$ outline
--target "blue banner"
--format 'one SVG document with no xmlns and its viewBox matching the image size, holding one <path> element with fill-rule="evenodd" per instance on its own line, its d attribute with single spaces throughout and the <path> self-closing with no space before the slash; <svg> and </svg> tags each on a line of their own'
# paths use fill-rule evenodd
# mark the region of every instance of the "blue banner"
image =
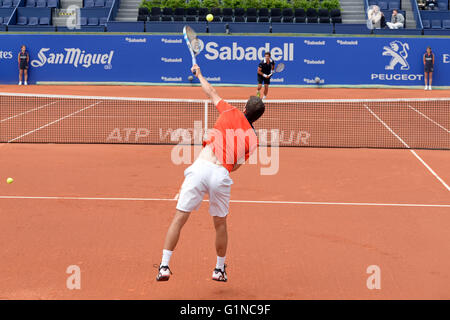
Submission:
<svg viewBox="0 0 450 320">
<path fill-rule="evenodd" d="M 197 58 L 204 74 L 212 83 L 235 84 L 255 84 L 257 80 L 257 67 L 265 52 L 271 52 L 273 60 L 286 63 L 285 71 L 273 76 L 271 84 L 288 85 L 315 85 L 317 81 L 325 85 L 423 85 L 423 55 L 427 46 L 431 46 L 435 56 L 435 68 L 433 84 L 437 86 L 450 86 L 450 42 L 448 38 L 368 37 L 287 37 L 265 36 L 201 36 L 202 50 Z M 18 77 L 17 55 L 22 44 L 26 45 L 30 54 L 29 82 L 50 81 L 101 82 L 189 83 L 191 58 L 181 35 L 75 35 L 47 34 L 43 35 L 1 34 L 0 39 L 0 83 L 8 84 L 17 83 Z"/>
</svg>

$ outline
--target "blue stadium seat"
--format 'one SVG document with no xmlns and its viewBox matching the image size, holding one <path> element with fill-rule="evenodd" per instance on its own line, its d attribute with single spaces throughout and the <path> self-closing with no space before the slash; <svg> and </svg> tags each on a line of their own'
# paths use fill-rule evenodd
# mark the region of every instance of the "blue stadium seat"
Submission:
<svg viewBox="0 0 450 320">
<path fill-rule="evenodd" d="M 84 3 L 84 8 L 93 8 L 95 4 L 94 5 L 94 0 L 85 0 Z"/>
<path fill-rule="evenodd" d="M 272 8 L 270 11 L 270 18 L 271 22 L 276 23 L 280 23 L 282 18 L 282 14 L 281 9 L 277 8 Z"/>
<path fill-rule="evenodd" d="M 233 9 L 231 8 L 223 8 L 222 13 L 222 22 L 233 22 Z"/>
<path fill-rule="evenodd" d="M 96 17 L 89 17 L 88 20 L 88 24 L 86 25 L 91 26 L 98 26 L 99 24 L 99 19 Z"/>
<path fill-rule="evenodd" d="M 390 1 L 388 4 L 388 6 L 389 10 L 400 9 L 400 2 L 398 1 Z"/>
<path fill-rule="evenodd" d="M 319 14 L 319 22 L 322 23 L 330 23 L 330 15 L 328 9 L 319 9 L 318 16 Z"/>
<path fill-rule="evenodd" d="M 449 1 L 447 0 L 438 0 L 438 8 L 441 10 L 447 11 L 449 8 Z"/>
<path fill-rule="evenodd" d="M 295 22 L 298 23 L 305 23 L 306 21 L 306 13 L 304 9 L 295 9 L 294 16 L 295 14 Z"/>
<path fill-rule="evenodd" d="M 47 17 L 40 17 L 39 21 L 39 25 L 49 25 L 50 23 L 50 19 Z"/>
<path fill-rule="evenodd" d="M 95 0 L 94 5 L 96 7 L 105 7 L 105 0 Z"/>
<path fill-rule="evenodd" d="M 248 8 L 246 11 L 247 22 L 257 22 L 257 9 L 255 8 Z"/>
<path fill-rule="evenodd" d="M 36 5 L 36 1 L 34 0 L 27 0 L 26 3 L 26 7 L 35 7 Z"/>
<path fill-rule="evenodd" d="M 425 29 L 429 29 L 431 27 L 430 22 L 429 20 L 422 20 L 423 28 Z"/>
<path fill-rule="evenodd" d="M 39 19 L 38 21 L 38 17 L 29 17 L 28 24 L 30 26 L 34 26 L 38 25 Z"/>
<path fill-rule="evenodd" d="M 334 23 L 342 23 L 342 19 L 341 12 L 339 9 L 334 9 L 330 11 L 331 22 Z"/>
<path fill-rule="evenodd" d="M 12 5 L 12 0 L 4 0 L 2 6 L 2 8 L 11 8 L 13 4 Z"/>
<path fill-rule="evenodd" d="M 50 8 L 56 8 L 58 7 L 58 3 L 57 0 L 48 0 L 47 3 L 47 7 Z"/>
<path fill-rule="evenodd" d="M 312 8 L 308 8 L 306 12 L 307 20 L 308 23 L 317 23 L 318 21 L 318 14 L 316 9 Z"/>
<path fill-rule="evenodd" d="M 87 18 L 82 16 L 81 18 L 80 16 L 80 26 L 86 26 L 87 24 Z"/>
<path fill-rule="evenodd" d="M 433 19 L 431 22 L 431 28 L 434 29 L 441 29 L 442 27 L 441 20 Z"/>
<path fill-rule="evenodd" d="M 106 25 L 107 21 L 108 18 L 106 17 L 101 17 L 99 21 L 99 25 L 104 25 L 102 26 Z"/>
<path fill-rule="evenodd" d="M 198 13 L 198 9 L 196 8 L 187 8 L 186 11 L 186 15 L 185 20 L 188 22 L 195 22 L 197 18 Z"/>
<path fill-rule="evenodd" d="M 37 0 L 36 3 L 36 7 L 39 8 L 45 8 L 47 5 L 46 0 Z"/>
<path fill-rule="evenodd" d="M 292 9 L 290 8 L 284 8 L 282 12 L 283 19 L 283 23 L 292 23 L 294 20 L 294 13 Z"/>
<path fill-rule="evenodd" d="M 18 6 L 18 5 L 20 1 L 21 0 L 15 0 L 13 1 L 13 5 L 14 7 Z"/>
<path fill-rule="evenodd" d="M 26 25 L 28 21 L 28 18 L 25 16 L 19 16 L 17 20 L 17 25 Z"/>
<path fill-rule="evenodd" d="M 205 20 L 206 22 L 206 16 L 209 12 L 209 9 L 207 8 L 199 8 L 198 13 L 198 21 L 204 22 Z"/>
<path fill-rule="evenodd" d="M 114 0 L 107 0 L 105 4 L 105 7 L 110 8 L 113 6 Z"/>
<path fill-rule="evenodd" d="M 245 9 L 241 8 L 235 8 L 234 11 L 234 21 L 237 22 L 245 22 Z"/>
<path fill-rule="evenodd" d="M 160 17 L 162 12 L 160 7 L 152 7 L 150 12 L 149 21 L 160 21 Z"/>
<path fill-rule="evenodd" d="M 4 24 L 4 18 L 0 16 L 0 24 Z"/>
<path fill-rule="evenodd" d="M 186 13 L 186 12 L 185 8 L 175 8 L 173 17 L 174 21 L 184 21 L 184 17 Z"/>
<path fill-rule="evenodd" d="M 258 22 L 267 23 L 269 22 L 269 9 L 267 8 L 260 8 L 258 11 Z"/>
<path fill-rule="evenodd" d="M 173 9 L 171 8 L 166 7 L 164 8 L 163 8 L 161 20 L 170 22 L 172 21 Z"/>
<path fill-rule="evenodd" d="M 443 20 L 443 25 L 441 26 L 445 29 L 450 29 L 450 20 L 446 19 L 448 20 Z"/>
<path fill-rule="evenodd" d="M 384 11 L 382 10 L 387 10 L 388 8 L 388 3 L 386 2 L 380 2 L 382 1 L 378 2 L 378 5 L 380 9 L 380 10 Z"/>
</svg>

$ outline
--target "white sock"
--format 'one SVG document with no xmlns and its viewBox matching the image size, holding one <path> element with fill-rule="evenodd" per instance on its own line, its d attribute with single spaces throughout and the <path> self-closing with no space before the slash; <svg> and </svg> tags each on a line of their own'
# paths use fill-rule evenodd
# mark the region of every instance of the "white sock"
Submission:
<svg viewBox="0 0 450 320">
<path fill-rule="evenodd" d="M 160 265 L 161 266 L 169 266 L 170 259 L 173 252 L 174 251 L 166 250 L 164 248 L 163 252 L 162 261 Z"/>
<path fill-rule="evenodd" d="M 217 256 L 217 261 L 216 268 L 219 269 L 223 271 L 224 270 L 225 258 L 227 257 L 221 257 Z"/>
</svg>

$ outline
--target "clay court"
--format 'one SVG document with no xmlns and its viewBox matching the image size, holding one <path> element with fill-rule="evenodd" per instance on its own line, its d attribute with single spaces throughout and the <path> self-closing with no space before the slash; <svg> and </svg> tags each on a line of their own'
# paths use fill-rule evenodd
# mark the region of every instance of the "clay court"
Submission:
<svg viewBox="0 0 450 320">
<path fill-rule="evenodd" d="M 0 241 L 4 245 L 0 267 L 0 299 L 450 299 L 450 187 L 450 150 L 283 147 L 279 149 L 280 166 L 277 175 L 260 175 L 261 164 L 244 166 L 231 176 L 234 182 L 229 220 L 228 283 L 216 283 L 209 279 L 215 262 L 214 231 L 206 198 L 199 211 L 192 213 L 171 261 L 173 276 L 167 283 L 157 283 L 155 264 L 159 264 L 165 233 L 175 210 L 176 198 L 187 165 L 174 165 L 171 160 L 172 145 L 47 144 L 1 143 L 0 148 Z M 70 95 L 197 99 L 205 99 L 200 87 L 29 86 L 23 87 L 2 85 L 0 92 Z M 449 92 L 444 90 L 344 89 L 271 88 L 269 99 L 337 99 L 424 98 L 449 97 Z M 244 99 L 255 93 L 253 88 L 218 87 L 219 94 L 225 99 Z M 422 124 L 429 126 L 445 139 L 449 136 L 450 118 L 439 118 L 433 123 L 419 115 Z M 372 264 L 381 268 L 381 290 L 369 290 L 365 284 L 369 275 L 365 271 Z M 72 264 L 81 268 L 81 290 L 68 290 L 66 270 Z M 384 136 L 398 139 L 380 123 Z M 10 186 L 4 182 L 8 176 L 16 180 Z M 400 132 L 399 138 L 407 140 Z"/>
</svg>

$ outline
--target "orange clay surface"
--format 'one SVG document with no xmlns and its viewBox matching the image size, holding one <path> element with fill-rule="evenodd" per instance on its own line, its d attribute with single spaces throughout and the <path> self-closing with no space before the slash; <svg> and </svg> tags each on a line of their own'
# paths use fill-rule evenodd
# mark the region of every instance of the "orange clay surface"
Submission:
<svg viewBox="0 0 450 320">
<path fill-rule="evenodd" d="M 450 299 L 450 191 L 408 150 L 299 148 L 280 148 L 280 168 L 276 175 L 260 175 L 262 165 L 245 165 L 231 175 L 233 182 L 229 219 L 228 283 L 217 283 L 210 280 L 215 263 L 214 230 L 206 201 L 189 219 L 171 261 L 173 275 L 169 282 L 159 283 L 155 281 L 157 270 L 152 265 L 159 264 L 165 234 L 175 210 L 176 196 L 183 181 L 183 171 L 188 165 L 174 165 L 171 160 L 172 146 L 140 145 L 65 145 L 20 144 L 0 144 L 0 241 L 3 247 L 0 265 L 0 299 Z M 85 95 L 185 98 L 204 98 L 199 88 L 161 87 L 0 86 L 0 91 Z M 369 98 L 450 96 L 446 91 L 425 92 L 421 90 L 299 89 L 271 88 L 270 98 Z M 450 151 L 418 150 L 418 154 L 444 183 L 450 184 Z M 72 264 L 81 268 L 81 290 L 66 289 L 67 269 Z M 365 284 L 369 275 L 365 271 L 372 264 L 381 268 L 381 290 L 369 290 Z M 252 88 L 216 88 L 224 98 L 244 98 L 255 92 Z M 15 183 L 7 185 L 6 177 L 14 177 Z"/>
</svg>

